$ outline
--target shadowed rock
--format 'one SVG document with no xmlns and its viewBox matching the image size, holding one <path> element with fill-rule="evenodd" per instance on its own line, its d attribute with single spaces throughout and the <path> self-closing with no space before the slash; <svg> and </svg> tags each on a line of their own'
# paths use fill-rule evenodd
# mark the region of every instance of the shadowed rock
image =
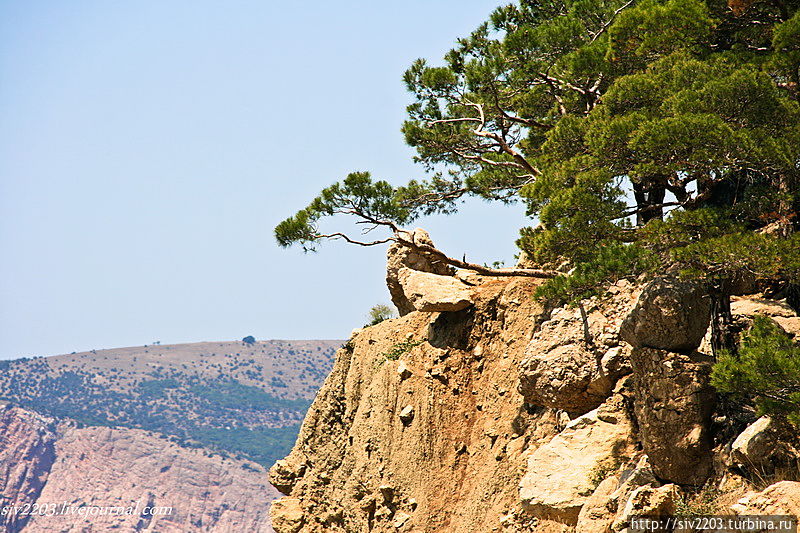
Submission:
<svg viewBox="0 0 800 533">
<path fill-rule="evenodd" d="M 659 478 L 681 484 L 699 485 L 705 481 L 712 469 L 709 427 L 715 400 L 715 394 L 709 383 L 711 363 L 709 359 L 696 352 L 692 356 L 647 348 L 633 350 L 631 357 L 634 379 L 635 401 L 635 412 L 643 448 L 651 460 L 655 473 Z"/>
</svg>

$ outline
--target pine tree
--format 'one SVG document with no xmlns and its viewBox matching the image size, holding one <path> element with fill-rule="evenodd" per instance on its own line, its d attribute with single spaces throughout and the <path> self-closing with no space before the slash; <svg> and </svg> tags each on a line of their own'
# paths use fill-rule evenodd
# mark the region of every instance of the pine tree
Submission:
<svg viewBox="0 0 800 533">
<path fill-rule="evenodd" d="M 418 59 L 404 75 L 405 84 L 414 97 L 402 130 L 428 177 L 396 186 L 359 171 L 324 191 L 310 205 L 276 227 L 278 243 L 313 249 L 324 238 L 340 238 L 366 246 L 398 240 L 412 246 L 402 228 L 424 214 L 452 213 L 466 195 L 507 203 L 521 200 L 538 225 L 521 229 L 518 247 L 542 268 L 516 273 L 554 278 L 541 293 L 567 299 L 582 298 L 608 281 L 626 276 L 669 271 L 706 280 L 717 302 L 718 316 L 725 316 L 733 281 L 747 276 L 779 288 L 798 283 L 800 259 L 797 212 L 800 205 L 800 16 L 797 0 L 731 0 L 729 4 L 715 0 L 524 0 L 498 9 L 468 37 L 459 40 L 439 66 Z M 352 214 L 369 228 L 388 228 L 387 237 L 366 241 L 347 233 L 321 231 L 322 218 L 338 214 Z M 455 260 L 437 251 L 449 264 L 478 268 Z"/>
<path fill-rule="evenodd" d="M 753 397 L 760 414 L 784 416 L 796 425 L 800 425 L 800 349 L 780 327 L 767 317 L 756 316 L 752 329 L 744 334 L 738 353 L 723 351 L 713 369 L 712 376 L 712 383 L 719 391 L 745 396 Z"/>
</svg>

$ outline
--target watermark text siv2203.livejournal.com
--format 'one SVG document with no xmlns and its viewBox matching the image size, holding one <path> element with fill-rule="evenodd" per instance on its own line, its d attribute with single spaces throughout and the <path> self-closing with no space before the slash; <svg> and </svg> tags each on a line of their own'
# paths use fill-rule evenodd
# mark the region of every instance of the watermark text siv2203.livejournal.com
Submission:
<svg viewBox="0 0 800 533">
<path fill-rule="evenodd" d="M 19 517 L 46 516 L 74 516 L 85 518 L 100 516 L 159 516 L 170 515 L 174 512 L 172 507 L 164 506 L 142 505 L 140 501 L 130 506 L 119 506 L 79 505 L 71 504 L 65 501 L 60 503 L 25 503 L 14 505 L 7 505 L 0 507 L 0 516 L 6 517 L 13 516 Z"/>
</svg>

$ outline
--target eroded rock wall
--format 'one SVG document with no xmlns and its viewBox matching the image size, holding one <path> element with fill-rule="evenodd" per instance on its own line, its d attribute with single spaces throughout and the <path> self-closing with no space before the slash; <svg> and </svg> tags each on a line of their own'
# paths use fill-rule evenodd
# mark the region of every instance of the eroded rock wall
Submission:
<svg viewBox="0 0 800 533">
<path fill-rule="evenodd" d="M 278 533 L 323 532 L 546 532 L 609 533 L 626 530 L 635 515 L 670 515 L 688 507 L 710 479 L 716 486 L 737 485 L 740 494 L 727 509 L 793 509 L 782 502 L 797 492 L 795 484 L 781 485 L 759 492 L 735 471 L 737 465 L 727 458 L 734 437 L 724 416 L 715 416 L 716 394 L 710 386 L 709 302 L 698 285 L 660 278 L 643 287 L 622 280 L 576 308 L 548 309 L 533 296 L 539 281 L 528 278 L 487 278 L 457 270 L 453 277 L 427 272 L 409 300 L 441 304 L 435 313 L 420 305 L 400 318 L 357 331 L 337 356 L 335 366 L 309 411 L 292 453 L 271 469 L 271 481 L 286 495 L 272 507 L 273 524 Z M 782 320 L 790 334 L 797 315 L 774 302 L 741 297 L 731 306 L 737 321 L 746 322 L 756 308 Z M 757 437 L 758 427 L 750 431 L 751 448 L 773 434 Z M 780 456 L 792 455 L 797 447 L 785 447 Z M 457 309 L 442 304 L 458 299 Z"/>
<path fill-rule="evenodd" d="M 488 281 L 475 289 L 472 306 L 459 312 L 441 313 L 413 312 L 359 332 L 339 354 L 332 372 L 309 411 L 293 452 L 271 470 L 273 482 L 288 496 L 278 509 L 287 508 L 287 513 L 274 513 L 276 531 L 398 531 L 463 532 L 490 531 L 521 516 L 518 484 L 526 468 L 526 456 L 557 433 L 556 409 L 528 406 L 517 389 L 519 367 L 531 338 L 549 313 L 531 297 L 538 282 L 532 280 Z"/>
</svg>

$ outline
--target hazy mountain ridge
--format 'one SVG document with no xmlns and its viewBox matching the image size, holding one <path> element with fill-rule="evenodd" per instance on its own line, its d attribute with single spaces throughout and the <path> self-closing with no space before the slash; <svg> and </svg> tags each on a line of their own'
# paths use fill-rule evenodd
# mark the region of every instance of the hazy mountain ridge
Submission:
<svg viewBox="0 0 800 533">
<path fill-rule="evenodd" d="M 117 426 L 150 430 L 172 436 L 174 441 L 191 446 L 209 446 L 268 464 L 289 449 L 308 405 L 330 369 L 335 350 L 341 345 L 341 341 L 273 341 L 237 342 L 213 342 L 121 348 L 0 362 L 0 398 L 48 416 L 72 419 L 87 426 Z"/>
</svg>

